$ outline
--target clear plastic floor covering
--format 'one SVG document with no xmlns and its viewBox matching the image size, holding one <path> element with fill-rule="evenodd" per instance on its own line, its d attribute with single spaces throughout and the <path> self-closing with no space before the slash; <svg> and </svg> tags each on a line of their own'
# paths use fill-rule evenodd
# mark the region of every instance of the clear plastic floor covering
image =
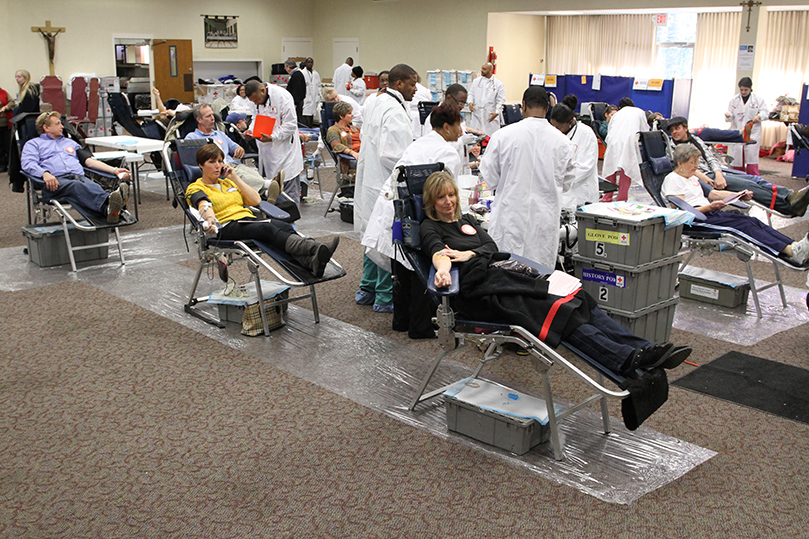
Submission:
<svg viewBox="0 0 809 539">
<path fill-rule="evenodd" d="M 633 432 L 626 430 L 618 418 L 612 419 L 613 433 L 604 435 L 597 406 L 580 411 L 560 425 L 567 459 L 555 462 L 549 444 L 542 444 L 522 457 L 447 431 L 444 406 L 440 398 L 420 405 L 413 413 L 406 409 L 433 356 L 415 348 L 408 349 L 383 337 L 322 315 L 320 324 L 314 323 L 311 311 L 292 305 L 290 309 L 290 324 L 266 337 L 242 337 L 236 324 L 220 329 L 187 315 L 182 308 L 192 283 L 194 271 L 176 262 L 196 259 L 194 251 L 186 253 L 180 226 L 137 232 L 123 232 L 127 265 L 120 266 L 116 251 L 110 249 L 110 257 L 102 263 L 83 263 L 76 274 L 69 273 L 68 267 L 40 268 L 30 263 L 20 247 L 0 249 L 0 290 L 13 291 L 78 280 L 140 306 L 360 404 L 379 411 L 405 423 L 523 468 L 546 479 L 570 486 L 607 502 L 626 504 L 680 477 L 717 453 L 643 427 Z M 470 375 L 470 367 L 446 359 L 436 375 L 434 383 L 449 383 Z M 205 292 L 209 282 L 203 277 L 201 292 Z M 508 386 L 509 380 L 495 380 Z M 221 283 L 210 284 L 212 290 Z"/>
</svg>

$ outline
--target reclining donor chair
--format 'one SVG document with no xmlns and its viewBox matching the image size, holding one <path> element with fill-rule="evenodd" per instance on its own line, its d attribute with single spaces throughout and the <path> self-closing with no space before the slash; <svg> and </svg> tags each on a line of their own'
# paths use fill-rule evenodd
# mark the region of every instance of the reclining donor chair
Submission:
<svg viewBox="0 0 809 539">
<path fill-rule="evenodd" d="M 175 139 L 165 146 L 163 152 L 163 163 L 174 194 L 173 204 L 181 208 L 195 238 L 200 261 L 189 296 L 184 306 L 185 312 L 206 322 L 221 327 L 225 327 L 219 318 L 198 309 L 197 305 L 206 301 L 209 296 L 195 296 L 204 269 L 215 265 L 224 257 L 229 264 L 235 260 L 246 260 L 259 297 L 263 297 L 259 269 L 269 272 L 274 279 L 292 288 L 308 288 L 308 293 L 293 296 L 276 303 L 278 305 L 311 298 L 312 308 L 316 324 L 320 322 L 315 286 L 320 283 L 346 276 L 345 271 L 333 258 L 328 264 L 322 277 L 316 277 L 292 257 L 285 252 L 256 240 L 219 240 L 204 231 L 198 211 L 188 205 L 185 194 L 187 186 L 201 176 L 201 171 L 196 162 L 196 153 L 201 146 L 211 143 L 211 139 Z M 290 221 L 291 215 L 263 200 L 258 208 L 250 208 L 256 213 L 262 214 L 269 218 Z M 261 301 L 260 312 L 265 335 L 270 336 L 265 304 Z M 273 261 L 277 268 L 265 260 L 265 256 Z"/>
<path fill-rule="evenodd" d="M 799 271 L 805 271 L 809 268 L 796 266 L 786 259 L 775 256 L 731 230 L 706 224 L 704 215 L 679 198 L 673 196 L 664 201 L 661 190 L 665 176 L 674 170 L 666 152 L 666 136 L 662 131 L 638 132 L 638 148 L 640 159 L 640 168 L 644 186 L 656 205 L 669 208 L 669 203 L 673 204 L 679 209 L 692 213 L 695 217 L 694 222 L 684 229 L 684 240 L 690 252 L 680 267 L 680 272 L 688 266 L 696 253 L 709 254 L 716 252 L 732 253 L 740 260 L 745 263 L 748 281 L 759 320 L 763 317 L 758 293 L 773 287 L 778 287 L 783 307 L 787 306 L 786 297 L 780 273 L 780 266 Z M 772 263 L 775 278 L 775 282 L 762 286 L 757 286 L 750 261 L 756 254 Z M 745 209 L 747 203 L 736 202 L 735 205 Z M 711 186 L 702 185 L 707 194 Z"/>
<path fill-rule="evenodd" d="M 341 167 L 341 161 L 344 161 L 352 165 L 356 166 L 356 159 L 348 154 L 335 152 L 333 148 L 329 145 L 326 139 L 327 131 L 335 122 L 333 108 L 336 102 L 327 102 L 323 101 L 320 113 L 321 114 L 320 129 L 320 139 L 335 164 L 335 174 L 336 184 L 324 213 L 324 218 L 332 210 L 331 207 L 336 196 L 341 189 L 354 184 L 355 180 L 356 172 L 355 168 L 347 173 L 342 172 Z"/>
<path fill-rule="evenodd" d="M 104 218 L 84 211 L 58 200 L 44 201 L 42 196 L 43 180 L 21 171 L 27 182 L 28 225 L 47 225 L 53 213 L 58 218 L 63 230 L 68 255 L 72 271 L 77 272 L 75 252 L 112 246 L 117 247 L 121 264 L 125 266 L 125 258 L 119 228 L 137 223 L 137 218 L 125 210 L 121 212 L 119 222 L 112 224 L 107 222 Z M 18 151 L 15 158 L 19 160 L 26 142 L 37 137 L 36 122 L 39 113 L 24 113 L 13 118 L 15 137 Z M 75 245 L 71 238 L 71 230 L 85 232 L 98 232 L 110 229 L 114 232 L 115 239 L 102 243 L 83 245 Z M 115 175 L 85 167 L 85 174 L 88 178 L 96 180 L 109 191 L 114 190 L 120 181 Z M 75 140 L 79 135 L 73 132 L 74 127 L 63 118 L 65 129 L 64 135 Z"/>
<path fill-rule="evenodd" d="M 543 381 L 542 393 L 546 404 L 551 441 L 555 459 L 562 460 L 565 454 L 559 431 L 560 422 L 571 417 L 578 411 L 596 402 L 600 403 L 604 433 L 611 431 L 607 399 L 622 400 L 625 421 L 629 424 L 628 415 L 640 419 L 635 426 L 663 404 L 667 397 L 667 383 L 652 405 L 647 401 L 636 410 L 632 392 L 625 389 L 611 389 L 605 386 L 604 377 L 622 387 L 632 386 L 631 380 L 607 369 L 602 365 L 566 343 L 567 348 L 596 372 L 591 376 L 521 326 L 460 319 L 453 310 L 450 299 L 460 291 L 458 269 L 452 268 L 452 286 L 439 289 L 434 286 L 435 271 L 429 258 L 422 253 L 417 243 L 418 223 L 424 218 L 421 203 L 422 186 L 429 175 L 442 169 L 442 164 L 402 166 L 397 168 L 397 198 L 394 202 L 396 215 L 393 228 L 394 243 L 413 268 L 419 279 L 426 287 L 438 305 L 433 321 L 441 350 L 429 367 L 408 409 L 414 411 L 419 404 L 442 394 L 454 384 L 428 390 L 431 380 L 445 357 L 467 344 L 476 345 L 483 353 L 476 368 L 470 377 L 476 379 L 486 364 L 499 358 L 505 345 L 515 345 L 527 353 Z M 594 393 L 582 401 L 562 408 L 554 400 L 551 381 L 551 371 L 554 366 L 560 366 L 582 382 Z M 521 257 L 510 255 L 514 259 L 531 266 L 546 274 L 551 271 Z M 631 374 L 642 380 L 653 373 L 639 370 Z M 665 378 L 660 370 L 653 375 Z"/>
</svg>

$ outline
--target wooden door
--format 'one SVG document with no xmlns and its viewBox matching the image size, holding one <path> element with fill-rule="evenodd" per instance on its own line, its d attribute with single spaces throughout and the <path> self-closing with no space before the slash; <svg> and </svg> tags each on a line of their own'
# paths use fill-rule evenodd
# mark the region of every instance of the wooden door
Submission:
<svg viewBox="0 0 809 539">
<path fill-rule="evenodd" d="M 193 63 L 192 40 L 180 40 L 154 39 L 152 45 L 154 64 L 155 87 L 159 90 L 163 101 L 173 98 L 185 103 L 194 103 L 194 84 Z"/>
</svg>

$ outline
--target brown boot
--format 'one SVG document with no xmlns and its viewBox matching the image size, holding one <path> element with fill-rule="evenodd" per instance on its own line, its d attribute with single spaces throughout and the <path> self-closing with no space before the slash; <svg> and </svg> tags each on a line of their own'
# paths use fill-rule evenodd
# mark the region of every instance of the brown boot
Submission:
<svg viewBox="0 0 809 539">
<path fill-rule="evenodd" d="M 308 269 L 317 277 L 322 277 L 326 267 L 331 258 L 329 247 L 310 238 L 305 238 L 296 234 L 292 234 L 287 240 L 285 246 L 285 251 L 290 254 L 307 269 Z"/>
</svg>

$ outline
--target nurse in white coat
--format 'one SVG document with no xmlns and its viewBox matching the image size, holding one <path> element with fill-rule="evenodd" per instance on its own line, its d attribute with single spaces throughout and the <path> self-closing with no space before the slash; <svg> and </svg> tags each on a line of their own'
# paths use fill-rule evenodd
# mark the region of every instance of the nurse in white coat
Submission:
<svg viewBox="0 0 809 539">
<path fill-rule="evenodd" d="M 314 60 L 310 57 L 305 60 L 305 67 L 302 71 L 306 84 L 306 93 L 302 109 L 302 114 L 304 122 L 308 127 L 314 126 L 313 118 L 317 111 L 317 107 L 320 97 L 322 83 L 319 73 L 313 69 Z"/>
<path fill-rule="evenodd" d="M 472 116 L 470 123 L 472 128 L 482 131 L 488 135 L 495 133 L 500 127 L 501 113 L 506 97 L 503 83 L 493 76 L 493 67 L 491 63 L 486 63 L 481 68 L 481 76 L 472 81 L 469 92 L 469 106 Z"/>
<path fill-rule="evenodd" d="M 556 104 L 552 110 L 550 123 L 570 139 L 574 146 L 575 163 L 574 168 L 574 179 L 569 187 L 562 192 L 562 208 L 571 211 L 584 204 L 598 202 L 598 144 L 595 134 L 591 128 L 576 121 L 573 111 L 564 104 Z"/>
<path fill-rule="evenodd" d="M 459 176 L 461 169 L 461 160 L 453 143 L 462 135 L 460 113 L 457 108 L 447 104 L 443 104 L 435 108 L 431 117 L 436 127 L 432 127 L 429 133 L 410 144 L 394 167 L 436 163 L 444 163 L 444 169 L 455 178 Z M 394 258 L 394 251 L 392 243 L 391 230 L 394 215 L 392 202 L 396 191 L 392 188 L 394 172 L 385 182 L 375 203 L 366 231 L 362 238 L 362 244 L 369 248 L 368 255 L 380 266 L 390 271 L 390 259 Z M 403 264 L 407 266 L 406 260 Z"/>
<path fill-rule="evenodd" d="M 351 73 L 352 80 L 349 87 L 349 92 L 356 102 L 363 106 L 365 103 L 367 91 L 367 86 L 363 77 L 364 72 L 361 66 L 355 66 L 352 70 L 352 75 Z"/>
<path fill-rule="evenodd" d="M 728 144 L 728 155 L 733 158 L 732 167 L 752 175 L 759 176 L 759 156 L 762 127 L 761 120 L 768 118 L 768 109 L 765 101 L 756 94 L 752 93 L 752 80 L 748 77 L 744 77 L 738 82 L 739 93 L 730 100 L 728 110 L 725 114 L 726 120 L 731 122 L 731 129 L 736 129 L 744 134 L 745 127 L 750 123 L 749 140 L 755 140 L 756 144 L 746 144 L 742 147 L 738 144 Z"/>
<path fill-rule="evenodd" d="M 550 100 L 544 88 L 532 85 L 523 94 L 523 120 L 505 127 L 492 135 L 486 151 L 481 160 L 481 174 L 488 186 L 496 190 L 489 233 L 493 240 L 503 249 L 553 268 L 557 259 L 562 193 L 573 181 L 574 157 L 573 144 L 545 119 Z"/>
<path fill-rule="evenodd" d="M 648 131 L 649 127 L 645 112 L 634 106 L 634 102 L 626 96 L 619 101 L 619 110 L 611 117 L 606 142 L 607 147 L 605 152 L 602 170 L 602 175 L 609 181 L 619 186 L 617 201 L 627 201 L 629 189 L 633 180 L 637 181 L 641 180 L 637 143 L 637 132 L 642 131 Z M 606 193 L 602 200 L 606 202 L 612 201 L 614 193 Z"/>
<path fill-rule="evenodd" d="M 380 95 L 365 111 L 364 125 L 361 134 L 361 145 L 357 167 L 354 203 L 354 230 L 362 233 L 366 231 L 373 209 L 382 187 L 406 149 L 412 141 L 411 119 L 408 110 L 408 103 L 415 93 L 416 73 L 410 66 L 399 64 L 390 70 L 388 87 L 385 94 Z M 359 304 L 373 304 L 375 312 L 393 312 L 392 284 L 390 274 L 364 255 L 363 264 L 363 276 L 355 300 Z"/>
<path fill-rule="evenodd" d="M 395 309 L 392 326 L 395 331 L 407 331 L 411 338 L 434 337 L 434 331 L 430 320 L 434 314 L 434 305 L 431 311 L 430 301 L 423 298 L 423 288 L 406 259 L 400 254 L 396 256 L 392 240 L 392 227 L 394 219 L 394 205 L 393 200 L 396 196 L 396 181 L 398 174 L 395 170 L 385 183 L 376 202 L 367 228 L 362 240 L 367 256 L 380 267 L 395 274 L 398 284 L 394 295 Z M 456 179 L 460 173 L 461 162 L 453 144 L 461 134 L 461 116 L 456 106 L 443 104 L 433 110 L 433 128 L 429 133 L 413 142 L 404 152 L 396 167 L 414 165 L 443 163 L 444 169 Z M 399 264 L 392 268 L 392 260 L 396 260 Z"/>
<path fill-rule="evenodd" d="M 420 76 L 416 86 L 416 92 L 410 104 L 410 112 L 413 122 L 413 135 L 415 140 L 428 132 L 425 129 L 425 125 L 421 123 L 419 114 L 418 105 L 421 102 L 432 102 L 432 92 L 420 83 Z"/>
<path fill-rule="evenodd" d="M 285 173 L 284 190 L 296 204 L 300 205 L 300 174 L 303 170 L 303 160 L 296 113 L 292 95 L 284 89 L 277 86 L 258 82 L 254 80 L 245 84 L 245 93 L 254 106 L 253 115 L 253 124 L 246 134 L 251 136 L 258 115 L 267 116 L 276 120 L 271 135 L 264 133 L 257 140 L 259 157 L 264 177 L 274 178 L 282 169 Z"/>
<path fill-rule="evenodd" d="M 343 64 L 336 69 L 333 76 L 332 81 L 334 87 L 340 95 L 350 95 L 346 87 L 351 81 L 351 72 L 354 61 L 352 57 L 348 57 Z"/>
</svg>

